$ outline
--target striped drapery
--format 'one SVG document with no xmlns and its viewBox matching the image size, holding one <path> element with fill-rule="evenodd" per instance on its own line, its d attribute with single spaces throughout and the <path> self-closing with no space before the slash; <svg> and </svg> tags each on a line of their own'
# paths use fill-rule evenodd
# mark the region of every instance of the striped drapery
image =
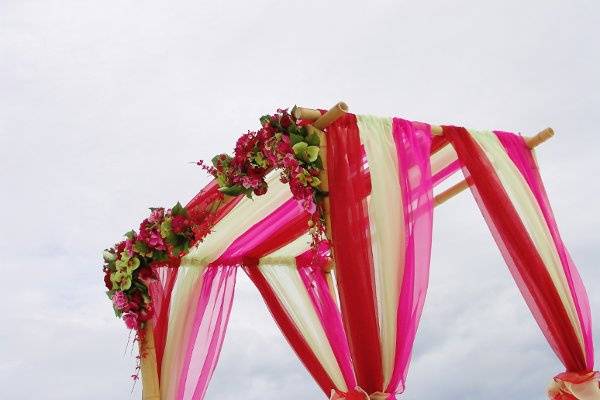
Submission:
<svg viewBox="0 0 600 400">
<path fill-rule="evenodd" d="M 432 188 L 462 167 L 489 226 L 525 299 L 550 344 L 568 371 L 556 376 L 550 391 L 552 399 L 598 399 L 598 376 L 593 371 L 593 353 L 590 312 L 584 287 L 558 232 L 533 155 L 520 136 L 502 132 L 468 132 L 462 128 L 444 127 L 444 136 L 432 138 L 430 125 L 393 118 L 346 115 L 327 129 L 327 159 L 330 190 L 332 247 L 323 242 L 317 252 L 311 249 L 307 215 L 275 173 L 270 177 L 268 194 L 251 199 L 237 199 L 222 210 L 211 233 L 184 257 L 179 268 L 162 268 L 157 271 L 160 279 L 151 289 L 155 308 L 154 335 L 162 400 L 202 400 L 217 361 L 232 304 L 237 268 L 242 267 L 259 291 L 273 317 L 298 357 L 325 394 L 333 399 L 390 400 L 404 390 L 413 345 L 427 289 L 432 229 Z M 190 203 L 187 208 L 204 206 L 214 200 L 217 188 L 213 182 Z M 329 287 L 325 272 L 330 255 L 335 259 L 335 288 Z"/>
<path fill-rule="evenodd" d="M 358 384 L 353 393 L 336 395 L 349 398 L 365 392 L 374 398 L 390 398 L 403 391 L 411 351 L 427 288 L 431 238 L 432 208 L 432 185 L 430 164 L 431 132 L 429 125 L 406 121 L 396 118 L 356 117 L 349 114 L 328 129 L 328 170 L 330 183 L 331 220 L 337 282 L 343 318 Z"/>
<path fill-rule="evenodd" d="M 583 400 L 600 399 L 597 374 L 593 372 L 593 346 L 591 336 L 591 318 L 587 295 L 577 271 L 560 237 L 534 157 L 522 137 L 504 132 L 477 132 L 455 127 L 444 127 L 444 134 L 450 141 L 455 149 L 473 193 L 515 280 L 533 315 L 552 348 L 566 368 L 567 373 L 557 375 L 549 389 L 550 398 L 558 400 L 578 399 Z"/>
</svg>

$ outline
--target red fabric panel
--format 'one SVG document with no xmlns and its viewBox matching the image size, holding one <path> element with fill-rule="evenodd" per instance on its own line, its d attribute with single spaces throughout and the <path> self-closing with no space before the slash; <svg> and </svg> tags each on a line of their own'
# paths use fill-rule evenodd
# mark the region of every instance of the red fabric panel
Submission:
<svg viewBox="0 0 600 400">
<path fill-rule="evenodd" d="M 330 184 L 331 223 L 333 242 L 333 252 L 336 264 L 336 275 L 343 319 L 348 338 L 358 384 L 366 391 L 370 393 L 380 390 L 383 386 L 382 362 L 377 315 L 369 222 L 366 197 L 370 191 L 368 186 L 370 182 L 364 179 L 363 164 L 363 154 L 355 115 L 346 114 L 327 129 L 327 156 L 328 176 Z"/>
<path fill-rule="evenodd" d="M 244 269 L 250 278 L 259 290 L 273 317 L 282 331 L 284 332 L 287 340 L 291 346 L 298 355 L 305 367 L 327 396 L 335 387 L 333 383 L 291 319 L 266 280 L 256 265 L 245 266 Z"/>
<path fill-rule="evenodd" d="M 582 371 L 586 369 L 585 356 L 582 352 L 576 333 L 548 272 L 516 210 L 484 152 L 467 131 L 463 128 L 444 126 L 444 132 L 454 147 L 472 184 L 472 189 L 479 202 L 482 211 L 507 262 L 510 266 L 514 277 L 534 314 L 540 314 L 539 324 L 568 371 Z"/>
</svg>

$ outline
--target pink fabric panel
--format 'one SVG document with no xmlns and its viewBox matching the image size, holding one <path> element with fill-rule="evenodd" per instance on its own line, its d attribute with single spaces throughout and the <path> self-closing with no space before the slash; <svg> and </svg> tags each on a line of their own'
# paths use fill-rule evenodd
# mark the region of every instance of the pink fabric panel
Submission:
<svg viewBox="0 0 600 400">
<path fill-rule="evenodd" d="M 182 371 L 180 375 L 176 400 L 189 399 L 199 400 L 203 398 L 215 368 L 222 345 L 232 304 L 237 270 L 236 266 L 227 266 L 221 267 L 209 266 L 203 274 L 201 291 L 193 321 L 192 332 L 186 350 Z"/>
<path fill-rule="evenodd" d="M 542 211 L 545 220 L 551 234 L 562 264 L 576 308 L 579 321 L 581 325 L 585 346 L 587 368 L 592 371 L 594 362 L 594 356 L 591 321 L 591 313 L 587 293 L 577 269 L 560 235 L 537 164 L 523 137 L 512 133 L 496 131 L 497 136 L 511 159 L 515 164 L 530 187 Z"/>
<path fill-rule="evenodd" d="M 323 271 L 326 261 L 324 257 L 314 257 L 311 250 L 296 258 L 299 273 L 313 304 L 315 310 L 323 327 L 345 380 L 346 384 L 349 388 L 354 388 L 357 384 L 352 365 L 346 334 L 344 330 L 340 312 L 335 302 L 330 293 Z"/>
<path fill-rule="evenodd" d="M 304 234 L 308 229 L 308 222 L 309 216 L 300 204 L 295 199 L 290 199 L 269 215 L 249 229 L 236 239 L 223 254 L 214 264 L 217 265 L 230 265 L 253 264 L 257 263 L 260 258 L 284 246 Z"/>
<path fill-rule="evenodd" d="M 431 140 L 430 125 L 393 118 L 393 133 L 398 155 L 399 174 L 403 200 L 406 242 L 404 274 L 401 288 L 398 312 L 395 363 L 392 377 L 385 392 L 391 393 L 399 393 L 403 391 L 415 337 L 425 299 L 428 282 L 432 235 L 433 204 L 432 183 L 430 164 Z"/>
</svg>

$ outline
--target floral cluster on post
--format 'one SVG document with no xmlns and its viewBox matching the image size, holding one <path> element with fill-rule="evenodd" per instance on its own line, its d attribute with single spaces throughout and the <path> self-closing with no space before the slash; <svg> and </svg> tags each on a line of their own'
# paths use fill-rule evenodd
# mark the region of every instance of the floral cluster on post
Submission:
<svg viewBox="0 0 600 400">
<path fill-rule="evenodd" d="M 200 232 L 194 232 L 193 225 L 186 209 L 179 202 L 171 209 L 153 208 L 149 217 L 143 220 L 139 228 L 139 232 L 131 231 L 125 234 L 126 239 L 120 242 L 113 247 L 104 251 L 104 280 L 107 290 L 107 295 L 111 299 L 116 316 L 123 319 L 127 327 L 136 331 L 137 339 L 141 341 L 146 321 L 150 320 L 154 315 L 149 288 L 150 283 L 157 279 L 153 267 L 170 264 L 187 253 L 194 240 L 201 239 L 197 237 Z"/>
<path fill-rule="evenodd" d="M 309 126 L 301 124 L 286 110 L 279 109 L 274 115 L 265 115 L 260 118 L 261 128 L 257 131 L 250 131 L 238 139 L 233 156 L 222 154 L 213 157 L 211 167 L 200 161 L 200 165 L 217 179 L 222 193 L 231 196 L 245 195 L 249 197 L 264 195 L 267 191 L 266 175 L 274 169 L 280 170 L 280 180 L 284 183 L 288 183 L 293 195 L 311 216 L 310 231 L 313 237 L 313 245 L 318 244 L 323 238 L 325 230 L 321 202 L 326 193 L 319 189 L 321 183 L 319 176 L 324 168 L 320 153 L 320 138 L 317 130 Z"/>
</svg>

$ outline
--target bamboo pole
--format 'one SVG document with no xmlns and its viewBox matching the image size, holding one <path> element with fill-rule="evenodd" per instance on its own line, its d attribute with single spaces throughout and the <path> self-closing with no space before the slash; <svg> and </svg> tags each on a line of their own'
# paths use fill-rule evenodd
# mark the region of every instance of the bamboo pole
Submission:
<svg viewBox="0 0 600 400">
<path fill-rule="evenodd" d="M 343 115 L 348 111 L 348 105 L 344 102 L 340 101 L 328 110 L 325 114 L 321 115 L 319 110 L 302 107 L 294 106 L 291 113 L 296 119 L 301 119 L 307 121 L 314 121 L 313 126 L 320 130 L 324 129 L 337 119 Z"/>
<path fill-rule="evenodd" d="M 295 106 L 292 110 L 292 115 L 297 119 L 315 121 L 313 124 L 308 126 L 308 130 L 315 130 L 319 136 L 320 142 L 320 154 L 323 166 L 319 176 L 320 184 L 319 189 L 324 192 L 329 192 L 327 168 L 327 139 L 323 130 L 336 120 L 344 115 L 348 110 L 347 104 L 343 102 L 339 102 L 329 109 L 325 114 L 321 115 L 321 111 L 317 110 Z M 327 195 L 323 200 L 323 209 L 325 221 L 325 233 L 329 242 L 332 243 L 332 234 L 330 212 L 330 201 Z M 332 297 L 336 302 L 338 301 L 332 274 L 335 265 L 332 257 L 324 271 L 326 280 Z"/>
<path fill-rule="evenodd" d="M 460 193 L 465 190 L 469 187 L 469 182 L 466 180 L 462 180 L 434 197 L 434 206 L 438 206 L 442 204 Z M 535 135 L 531 137 L 525 139 L 527 145 L 531 150 L 548 140 L 553 137 L 555 133 L 552 128 L 546 128 Z M 431 131 L 433 132 L 433 126 Z M 436 135 L 436 133 L 432 134 Z"/>
<path fill-rule="evenodd" d="M 142 396 L 143 400 L 160 400 L 160 390 L 158 374 L 156 354 L 153 331 L 151 324 L 147 323 L 144 339 L 143 343 L 140 343 L 140 356 L 144 355 L 141 359 L 142 387 Z"/>
</svg>

